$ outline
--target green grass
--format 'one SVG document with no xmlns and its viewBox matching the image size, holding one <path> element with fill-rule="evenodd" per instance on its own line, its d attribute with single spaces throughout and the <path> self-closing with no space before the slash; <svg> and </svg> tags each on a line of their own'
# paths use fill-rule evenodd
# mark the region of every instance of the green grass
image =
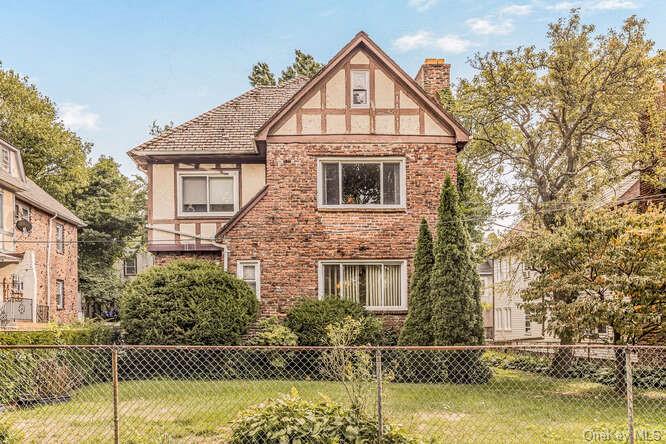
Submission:
<svg viewBox="0 0 666 444">
<path fill-rule="evenodd" d="M 437 442 L 589 442 L 585 436 L 588 431 L 622 433 L 626 430 L 626 402 L 608 387 L 580 380 L 559 380 L 518 371 L 496 370 L 492 382 L 483 385 L 417 384 L 386 383 L 384 387 L 384 414 L 387 421 L 401 424 L 414 433 Z M 145 381 L 121 382 L 119 389 L 121 443 L 178 442 L 196 443 L 223 442 L 229 435 L 230 422 L 243 408 L 287 392 L 294 386 L 305 399 L 321 399 L 322 395 L 345 403 L 344 389 L 334 382 L 304 381 L 199 381 L 151 380 Z M 0 413 L 0 423 L 8 424 L 14 434 L 21 434 L 25 442 L 110 442 L 113 436 L 112 388 L 110 384 L 96 384 L 77 391 L 69 402 L 20 410 L 11 410 Z M 636 431 L 666 431 L 666 391 L 636 393 Z"/>
</svg>

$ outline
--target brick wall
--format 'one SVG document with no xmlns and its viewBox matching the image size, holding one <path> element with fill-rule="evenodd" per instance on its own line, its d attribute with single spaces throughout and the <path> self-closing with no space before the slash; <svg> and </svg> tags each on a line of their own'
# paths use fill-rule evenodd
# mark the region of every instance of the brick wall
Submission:
<svg viewBox="0 0 666 444">
<path fill-rule="evenodd" d="M 425 91 L 428 95 L 439 101 L 438 93 L 442 90 L 450 87 L 450 64 L 446 64 L 443 59 L 427 59 L 421 67 L 415 78 L 417 82 Z"/>
<path fill-rule="evenodd" d="M 409 275 L 420 220 L 424 216 L 434 228 L 440 188 L 446 173 L 455 174 L 455 161 L 456 151 L 454 145 L 378 144 L 346 145 L 337 144 L 269 144 L 267 152 L 267 195 L 223 238 L 229 249 L 229 270 L 235 274 L 237 260 L 257 259 L 261 261 L 261 302 L 263 316 L 284 315 L 300 297 L 316 297 L 318 283 L 317 262 L 324 259 L 407 259 Z M 336 156 L 400 156 L 406 159 L 407 209 L 398 211 L 334 211 L 317 209 L 317 157 Z M 388 316 L 390 323 L 398 325 L 404 314 Z"/>
<path fill-rule="evenodd" d="M 31 216 L 32 230 L 26 235 L 17 232 L 16 253 L 23 253 L 27 251 L 33 251 L 35 256 L 37 299 L 37 305 L 49 305 L 47 299 L 50 300 L 50 321 L 61 322 L 72 322 L 77 320 L 78 306 L 78 264 L 77 227 L 67 222 L 57 219 L 51 222 L 50 275 L 50 297 L 47 298 L 48 291 L 48 275 L 47 268 L 49 244 L 45 242 L 49 237 L 49 220 L 52 216 L 37 208 L 31 206 Z M 55 242 L 56 223 L 64 225 L 65 238 L 64 253 L 58 253 Z M 56 309 L 56 280 L 64 280 L 64 309 Z"/>
</svg>

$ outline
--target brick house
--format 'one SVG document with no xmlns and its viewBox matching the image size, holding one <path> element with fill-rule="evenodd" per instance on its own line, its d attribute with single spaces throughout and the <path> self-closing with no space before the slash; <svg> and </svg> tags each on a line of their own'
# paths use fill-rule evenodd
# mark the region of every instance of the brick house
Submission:
<svg viewBox="0 0 666 444">
<path fill-rule="evenodd" d="M 37 185 L 25 175 L 20 152 L 5 141 L 0 140 L 0 280 L 2 287 L 0 294 L 0 328 L 40 328 L 39 324 L 51 321 L 64 323 L 78 320 L 80 309 L 78 290 L 78 259 L 77 236 L 78 228 L 84 225 L 80 219 Z"/>
<path fill-rule="evenodd" d="M 441 59 L 427 59 L 413 80 L 362 31 L 338 52 L 312 80 L 297 78 L 277 87 L 257 87 L 134 148 L 128 153 L 148 176 L 148 250 L 154 254 L 156 265 L 183 256 L 212 258 L 256 288 L 263 316 L 282 315 L 300 298 L 330 295 L 356 300 L 370 309 L 399 321 L 408 308 L 408 282 L 420 219 L 425 218 L 434 226 L 439 193 L 445 174 L 455 175 L 455 157 L 469 139 L 469 134 L 434 98 L 449 85 L 450 66 Z"/>
</svg>

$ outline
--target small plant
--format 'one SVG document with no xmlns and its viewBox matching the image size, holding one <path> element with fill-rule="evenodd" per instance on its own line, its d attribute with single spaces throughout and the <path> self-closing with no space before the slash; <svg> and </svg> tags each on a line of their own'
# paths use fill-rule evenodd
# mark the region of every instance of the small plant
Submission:
<svg viewBox="0 0 666 444">
<path fill-rule="evenodd" d="M 245 364 L 249 364 L 249 370 L 254 374 L 270 377 L 280 375 L 287 367 L 289 363 L 294 357 L 294 352 L 287 352 L 275 350 L 259 350 L 257 351 L 250 351 L 244 359 Z M 264 319 L 258 323 L 258 331 L 248 341 L 248 345 L 257 346 L 297 346 L 297 336 L 287 327 L 280 324 L 276 318 Z"/>
<path fill-rule="evenodd" d="M 0 444 L 12 444 L 20 442 L 17 435 L 11 431 L 8 425 L 0 423 Z"/>
</svg>

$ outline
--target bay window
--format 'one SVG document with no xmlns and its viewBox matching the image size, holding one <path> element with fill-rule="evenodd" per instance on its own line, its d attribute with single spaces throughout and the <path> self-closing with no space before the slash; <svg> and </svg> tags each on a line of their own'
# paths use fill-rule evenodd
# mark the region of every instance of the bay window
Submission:
<svg viewBox="0 0 666 444">
<path fill-rule="evenodd" d="M 194 173 L 180 173 L 178 183 L 179 189 L 178 193 L 179 199 L 179 215 L 233 215 L 238 209 L 238 177 L 236 172 L 210 173 Z"/>
<path fill-rule="evenodd" d="M 320 207 L 345 208 L 405 208 L 405 184 L 404 159 L 398 158 L 375 159 L 371 158 L 360 159 L 353 158 L 349 159 L 319 159 L 319 183 L 318 190 Z"/>
<path fill-rule="evenodd" d="M 407 284 L 406 265 L 405 261 L 387 261 L 358 260 L 354 261 L 322 261 L 319 265 L 319 297 L 335 297 L 354 301 L 363 305 L 370 310 L 406 310 Z"/>
</svg>

